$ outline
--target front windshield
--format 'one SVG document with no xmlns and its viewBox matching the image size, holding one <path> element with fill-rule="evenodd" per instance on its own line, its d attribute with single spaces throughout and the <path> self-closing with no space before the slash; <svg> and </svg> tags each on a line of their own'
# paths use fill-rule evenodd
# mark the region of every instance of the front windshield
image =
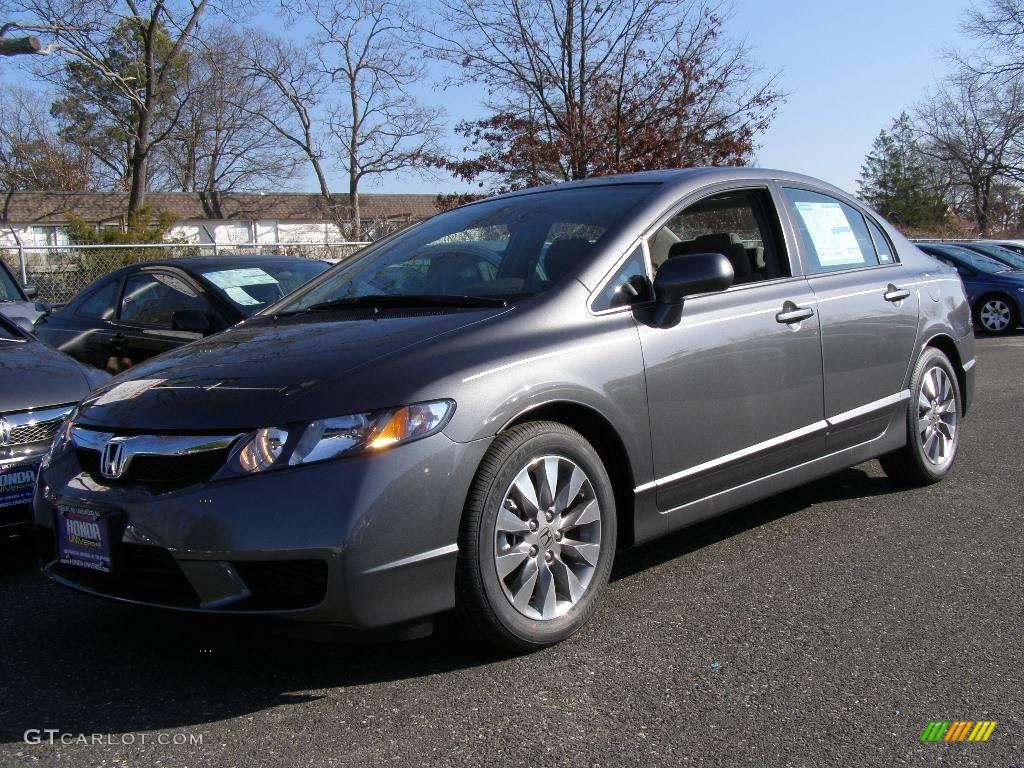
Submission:
<svg viewBox="0 0 1024 768">
<path fill-rule="evenodd" d="M 942 251 L 956 258 L 970 267 L 986 273 L 992 273 L 1009 270 L 1008 265 L 995 259 L 972 250 L 956 246 L 945 246 Z"/>
<path fill-rule="evenodd" d="M 1015 269 L 1024 269 L 1024 256 L 1004 247 L 987 244 L 977 244 L 975 247 L 984 252 L 984 254 Z"/>
<path fill-rule="evenodd" d="M 618 184 L 580 188 L 558 189 L 481 202 L 438 215 L 398 235 L 335 269 L 326 277 L 272 311 L 291 314 L 315 305 L 370 296 L 463 296 L 513 298 L 538 294 L 556 283 L 589 254 L 596 242 L 653 191 L 654 184 Z"/>
<path fill-rule="evenodd" d="M 265 261 L 246 263 L 242 260 L 214 268 L 199 268 L 200 275 L 245 315 L 249 316 L 277 301 L 328 269 L 330 265 L 318 260 L 296 258 L 290 261 L 272 262 Z"/>
<path fill-rule="evenodd" d="M 19 301 L 23 300 L 21 293 L 16 284 L 6 269 L 0 266 L 0 301 Z"/>
</svg>

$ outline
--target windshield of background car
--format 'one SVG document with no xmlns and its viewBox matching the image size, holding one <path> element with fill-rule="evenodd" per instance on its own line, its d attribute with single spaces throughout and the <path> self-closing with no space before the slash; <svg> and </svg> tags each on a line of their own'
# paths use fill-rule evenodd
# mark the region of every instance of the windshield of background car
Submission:
<svg viewBox="0 0 1024 768">
<path fill-rule="evenodd" d="M 0 301 L 23 301 L 21 293 L 16 284 L 6 269 L 0 267 Z"/>
<path fill-rule="evenodd" d="M 200 268 L 199 273 L 222 295 L 247 316 L 252 314 L 279 300 L 329 268 L 329 264 L 320 261 L 296 259 L 293 263 L 246 263 L 241 260 L 228 266 L 213 268 Z"/>
<path fill-rule="evenodd" d="M 965 248 L 957 247 L 945 247 L 944 251 L 955 257 L 968 266 L 979 271 L 986 273 L 993 273 L 1005 271 L 1012 269 L 1006 264 L 977 252 Z"/>
<path fill-rule="evenodd" d="M 1024 256 L 1004 247 L 984 244 L 979 244 L 979 248 L 987 255 L 1015 269 L 1024 269 Z"/>
<path fill-rule="evenodd" d="M 539 192 L 481 202 L 438 215 L 398 235 L 335 269 L 291 300 L 275 308 L 274 312 L 297 312 L 316 304 L 358 297 L 418 295 L 513 298 L 538 294 L 552 286 L 587 257 L 600 238 L 624 219 L 657 186 L 652 184 L 619 184 Z"/>
</svg>

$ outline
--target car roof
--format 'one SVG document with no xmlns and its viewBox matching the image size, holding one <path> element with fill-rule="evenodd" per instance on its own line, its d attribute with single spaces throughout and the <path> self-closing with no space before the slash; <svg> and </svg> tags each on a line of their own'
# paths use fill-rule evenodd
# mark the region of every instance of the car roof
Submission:
<svg viewBox="0 0 1024 768">
<path fill-rule="evenodd" d="M 133 268 L 159 266 L 170 267 L 181 267 L 187 269 L 213 269 L 230 268 L 237 265 L 239 261 L 244 261 L 250 264 L 283 264 L 299 262 L 316 262 L 321 260 L 302 256 L 247 254 L 233 254 L 229 256 L 197 256 L 155 260 L 142 262 L 129 266 Z"/>
<path fill-rule="evenodd" d="M 697 179 L 710 183 L 738 180 L 760 179 L 766 181 L 775 180 L 793 183 L 808 184 L 849 196 L 846 192 L 833 185 L 816 178 L 801 174 L 779 170 L 746 166 L 727 166 L 723 167 L 698 167 L 656 170 L 596 177 L 576 181 L 560 182 L 511 192 L 466 204 L 472 205 L 498 198 L 506 198 L 546 191 L 564 190 L 598 186 L 637 184 L 680 184 Z"/>
</svg>

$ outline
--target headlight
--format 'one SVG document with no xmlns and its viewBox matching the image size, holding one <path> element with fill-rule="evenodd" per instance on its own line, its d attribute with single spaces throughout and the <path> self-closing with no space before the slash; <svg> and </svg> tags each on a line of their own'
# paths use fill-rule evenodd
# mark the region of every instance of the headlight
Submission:
<svg viewBox="0 0 1024 768">
<path fill-rule="evenodd" d="M 75 416 L 77 415 L 77 407 L 63 419 L 64 420 L 58 430 L 47 452 L 44 456 L 41 462 L 41 469 L 46 469 L 54 459 L 60 456 L 71 443 L 71 430 L 73 426 Z"/>
<path fill-rule="evenodd" d="M 250 473 L 323 461 L 365 451 L 377 451 L 437 433 L 446 425 L 455 409 L 454 400 L 440 400 L 378 411 L 322 419 L 298 426 L 261 428 L 247 437 L 235 451 L 231 465 L 235 472 Z"/>
</svg>

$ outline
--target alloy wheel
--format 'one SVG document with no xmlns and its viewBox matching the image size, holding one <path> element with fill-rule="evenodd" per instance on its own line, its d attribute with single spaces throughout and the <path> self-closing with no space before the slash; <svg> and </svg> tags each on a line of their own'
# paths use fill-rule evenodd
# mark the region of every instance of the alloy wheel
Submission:
<svg viewBox="0 0 1024 768">
<path fill-rule="evenodd" d="M 1009 324 L 1011 319 L 1011 309 L 1005 300 L 994 298 L 985 302 L 980 311 L 980 320 L 984 328 L 991 332 L 999 332 L 1005 330 Z"/>
<path fill-rule="evenodd" d="M 499 510 L 495 527 L 494 562 L 498 578 L 505 596 L 519 613 L 531 619 L 549 620 L 564 615 L 583 597 L 594 575 L 601 551 L 601 513 L 592 483 L 580 466 L 564 456 L 549 455 L 533 459 L 518 473 L 506 492 Z"/>
<path fill-rule="evenodd" d="M 947 371 L 940 367 L 936 366 L 927 370 L 922 378 L 918 399 L 918 427 L 925 457 L 931 464 L 940 466 L 949 462 L 953 455 L 956 447 L 959 413 L 953 384 Z"/>
</svg>

